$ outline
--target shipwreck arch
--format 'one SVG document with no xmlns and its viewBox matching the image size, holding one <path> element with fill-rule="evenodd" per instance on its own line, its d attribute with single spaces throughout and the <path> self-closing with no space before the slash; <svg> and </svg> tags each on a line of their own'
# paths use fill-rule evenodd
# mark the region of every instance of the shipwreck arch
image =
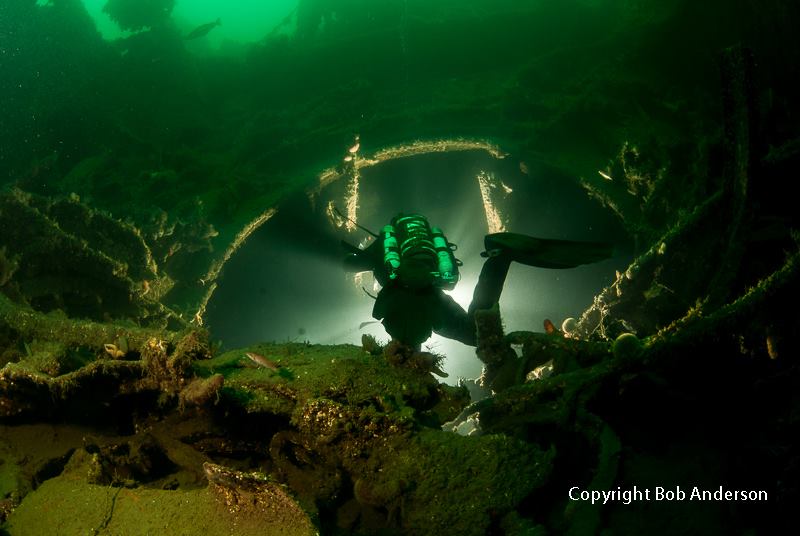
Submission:
<svg viewBox="0 0 800 536">
<path fill-rule="evenodd" d="M 357 244 L 370 236 L 336 214 L 334 207 L 375 232 L 398 211 L 421 211 L 460 247 L 456 254 L 464 263 L 461 282 L 451 294 L 466 308 L 481 267 L 482 238 L 486 233 L 507 230 L 551 238 L 625 242 L 624 231 L 614 215 L 589 198 L 577 183 L 547 165 L 520 161 L 489 142 L 454 141 L 420 142 L 394 147 L 361 157 L 355 150 L 354 166 L 339 165 L 322 171 L 315 186 L 295 195 L 251 221 L 209 275 L 209 289 L 198 314 L 226 347 L 241 347 L 261 340 L 308 341 L 315 343 L 358 343 L 363 332 L 384 340 L 388 338 L 379 323 L 360 325 L 371 320 L 372 301 L 366 292 L 378 292 L 369 275 L 355 280 L 341 270 L 339 240 Z M 541 331 L 545 317 L 559 323 L 567 316 L 579 316 L 599 290 L 613 281 L 615 271 L 627 265 L 628 257 L 570 270 L 556 271 L 513 266 L 501 304 L 507 329 Z M 427 343 L 433 350 L 448 354 L 450 377 L 478 375 L 480 367 L 472 348 L 436 336 Z"/>
<path fill-rule="evenodd" d="M 505 158 L 506 154 L 497 145 L 485 140 L 469 140 L 456 138 L 443 140 L 417 141 L 387 147 L 366 155 L 351 154 L 353 162 L 350 168 L 360 175 L 361 171 L 392 160 L 437 153 L 448 153 L 468 151 L 482 151 L 494 158 L 499 159 Z M 225 266 L 233 256 L 258 229 L 272 218 L 278 212 L 278 207 L 269 207 L 245 225 L 237 234 L 221 256 L 212 263 L 204 277 L 200 279 L 199 284 L 207 289 L 202 296 L 192 320 L 195 324 L 203 325 L 207 305 L 216 291 L 217 281 Z M 342 180 L 352 179 L 352 174 L 340 164 L 325 168 L 317 174 L 315 183 L 305 191 L 313 208 L 322 191 Z"/>
</svg>

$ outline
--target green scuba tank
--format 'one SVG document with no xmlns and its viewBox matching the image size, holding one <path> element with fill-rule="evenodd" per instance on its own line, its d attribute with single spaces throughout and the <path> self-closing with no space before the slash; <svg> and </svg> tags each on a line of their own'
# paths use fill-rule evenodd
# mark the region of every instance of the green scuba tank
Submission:
<svg viewBox="0 0 800 536">
<path fill-rule="evenodd" d="M 443 289 L 450 290 L 455 287 L 459 279 L 458 262 L 453 253 L 452 245 L 447 240 L 441 229 L 434 227 L 432 230 L 433 243 L 437 254 L 440 285 Z"/>
<path fill-rule="evenodd" d="M 431 228 L 425 216 L 414 214 L 405 216 L 396 216 L 391 223 L 382 229 L 384 252 L 384 265 L 390 280 L 403 279 L 400 275 L 403 271 L 403 264 L 426 267 L 425 279 L 432 285 L 448 290 L 454 288 L 459 278 L 458 267 L 460 263 L 452 253 L 456 246 L 448 242 L 440 228 Z M 415 286 L 419 285 L 420 273 L 415 273 Z"/>
<path fill-rule="evenodd" d="M 382 230 L 384 253 L 384 265 L 390 279 L 393 280 L 397 278 L 397 271 L 400 265 L 400 252 L 397 240 L 395 228 L 391 225 L 385 225 Z"/>
</svg>

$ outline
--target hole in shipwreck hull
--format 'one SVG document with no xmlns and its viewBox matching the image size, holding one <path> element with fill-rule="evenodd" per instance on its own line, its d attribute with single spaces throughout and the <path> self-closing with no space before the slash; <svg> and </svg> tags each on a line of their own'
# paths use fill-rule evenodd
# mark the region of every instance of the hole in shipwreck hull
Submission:
<svg viewBox="0 0 800 536">
<path fill-rule="evenodd" d="M 271 219 L 253 233 L 226 265 L 204 316 L 213 336 L 230 349 L 264 341 L 307 341 L 320 344 L 359 343 L 364 332 L 384 341 L 389 339 L 379 322 L 358 326 L 371 320 L 373 301 L 364 290 L 374 295 L 379 289 L 368 272 L 357 278 L 342 271 L 340 239 L 355 245 L 366 242 L 370 235 L 359 229 L 336 228 L 330 215 L 332 205 L 345 214 L 355 214 L 359 224 L 377 233 L 397 212 L 417 212 L 425 215 L 433 226 L 441 227 L 449 241 L 458 244 L 456 255 L 463 263 L 460 281 L 451 294 L 466 309 L 483 263 L 481 256 L 484 234 L 501 230 L 547 238 L 611 242 L 617 246 L 616 258 L 563 271 L 512 264 L 500 304 L 506 330 L 543 331 L 543 321 L 550 318 L 558 327 L 565 318 L 579 316 L 600 289 L 614 281 L 615 270 L 622 270 L 632 258 L 626 233 L 613 214 L 588 197 L 576 181 L 543 164 L 521 164 L 519 160 L 497 158 L 484 149 L 422 154 L 391 159 L 359 170 L 355 196 L 352 176 L 325 185 L 311 199 L 305 194 L 288 199 Z M 452 384 L 460 377 L 478 377 L 481 367 L 472 348 L 434 334 L 422 347 L 447 356 L 444 367 Z"/>
</svg>

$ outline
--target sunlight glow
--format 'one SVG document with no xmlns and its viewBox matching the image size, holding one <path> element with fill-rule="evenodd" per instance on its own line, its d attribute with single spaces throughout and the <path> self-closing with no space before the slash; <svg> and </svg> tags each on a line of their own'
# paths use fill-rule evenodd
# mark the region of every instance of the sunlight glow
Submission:
<svg viewBox="0 0 800 536">
<path fill-rule="evenodd" d="M 207 41 L 215 48 L 226 41 L 243 42 L 257 42 L 285 23 L 287 18 L 296 12 L 298 0 L 271 0 L 267 2 L 260 0 L 239 0 L 232 2 L 225 0 L 177 0 L 172 13 L 172 19 L 181 32 L 185 33 L 202 24 L 222 18 L 222 25 L 209 34 Z M 82 0 L 89 15 L 93 20 L 97 29 L 106 40 L 112 40 L 130 36 L 133 32 L 123 32 L 117 25 L 103 10 L 108 0 Z M 48 4 L 51 0 L 37 0 L 38 5 Z"/>
<path fill-rule="evenodd" d="M 445 293 L 450 295 L 454 300 L 466 310 L 471 302 L 473 290 L 478 281 L 474 279 L 467 279 L 469 280 L 461 279 L 454 289 L 449 291 L 445 291 Z"/>
</svg>

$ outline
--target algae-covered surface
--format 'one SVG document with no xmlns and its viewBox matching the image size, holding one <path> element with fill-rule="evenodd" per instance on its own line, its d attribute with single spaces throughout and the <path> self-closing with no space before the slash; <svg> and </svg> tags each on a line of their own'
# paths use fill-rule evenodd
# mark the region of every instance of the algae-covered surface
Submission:
<svg viewBox="0 0 800 536">
<path fill-rule="evenodd" d="M 438 430 L 445 421 L 454 418 L 468 402 L 467 390 L 440 384 L 427 370 L 388 362 L 355 346 L 330 347 L 304 344 L 270 344 L 224 353 L 215 358 L 193 361 L 193 368 L 179 373 L 143 360 L 128 362 L 140 368 L 130 376 L 120 376 L 104 368 L 90 374 L 95 381 L 116 382 L 118 390 L 103 392 L 75 377 L 71 392 L 62 389 L 63 376 L 48 379 L 21 366 L 4 370 L 3 387 L 6 406 L 14 403 L 16 383 L 36 377 L 53 396 L 79 400 L 89 396 L 100 407 L 91 418 L 100 420 L 123 407 L 135 412 L 125 430 L 74 429 L 67 425 L 21 425 L 4 427 L 3 489 L 14 500 L 30 495 L 8 516 L 6 527 L 10 534 L 33 534 L 48 526 L 70 533 L 89 526 L 99 533 L 123 533 L 138 516 L 135 532 L 186 527 L 188 520 L 202 517 L 214 533 L 262 531 L 307 533 L 324 520 L 345 531 L 368 532 L 382 528 L 395 531 L 459 528 L 466 532 L 483 530 L 492 523 L 486 504 L 507 513 L 550 472 L 552 454 L 506 436 L 463 437 Z M 263 506 L 255 508 L 241 494 L 255 495 Z M 447 469 L 449 463 L 472 468 L 464 473 Z M 180 342 L 165 363 L 179 360 Z M 267 367 L 248 357 L 256 354 Z M 223 460 L 231 469 L 212 464 Z M 41 446 L 26 454 L 30 444 Z"/>
<path fill-rule="evenodd" d="M 223 491 L 215 489 L 197 489 L 189 491 L 142 490 L 87 484 L 79 468 L 68 465 L 63 474 L 42 484 L 31 498 L 18 508 L 7 524 L 7 531 L 12 534 L 122 534 L 137 533 L 142 534 L 165 533 L 185 535 L 198 533 L 198 523 L 202 523 L 202 530 L 210 534 L 228 534 L 305 535 L 317 533 L 307 516 L 291 499 L 287 499 L 283 490 L 258 494 L 245 493 L 235 498 L 241 505 L 228 499 Z"/>
<path fill-rule="evenodd" d="M 218 357 L 197 363 L 194 368 L 200 376 L 223 372 L 226 381 L 220 395 L 236 397 L 247 412 L 267 412 L 288 417 L 312 399 L 322 398 L 350 406 L 373 406 L 386 412 L 397 412 L 412 419 L 415 411 L 430 412 L 441 398 L 464 402 L 465 394 L 454 388 L 439 383 L 432 375 L 414 368 L 392 367 L 386 360 L 377 358 L 358 347 L 350 345 L 330 346 L 294 343 L 290 344 L 264 344 L 224 353 Z M 247 353 L 255 353 L 269 360 L 277 369 L 260 366 L 247 357 Z M 458 404 L 454 402 L 450 411 L 460 411 Z M 445 413 L 444 420 L 450 420 Z"/>
<path fill-rule="evenodd" d="M 800 498 L 798 434 L 800 225 L 793 185 L 800 167 L 800 48 L 795 34 L 800 8 L 794 1 L 498 0 L 294 0 L 254 3 L 154 0 L 3 0 L 0 11 L 0 534 L 357 534 L 785 534 Z M 500 302 L 473 315 L 476 346 L 444 351 L 433 339 L 408 347 L 368 318 L 380 281 L 368 272 L 342 274 L 343 242 L 363 249 L 398 212 L 425 211 L 463 265 L 453 299 L 466 308 L 481 269 L 484 234 L 508 231 L 557 240 L 602 241 L 612 258 L 572 272 L 526 265 L 530 250 L 515 257 Z M 412 307 L 400 316 L 413 323 L 436 317 L 433 310 Z M 479 369 L 478 379 L 452 373 Z"/>
</svg>

